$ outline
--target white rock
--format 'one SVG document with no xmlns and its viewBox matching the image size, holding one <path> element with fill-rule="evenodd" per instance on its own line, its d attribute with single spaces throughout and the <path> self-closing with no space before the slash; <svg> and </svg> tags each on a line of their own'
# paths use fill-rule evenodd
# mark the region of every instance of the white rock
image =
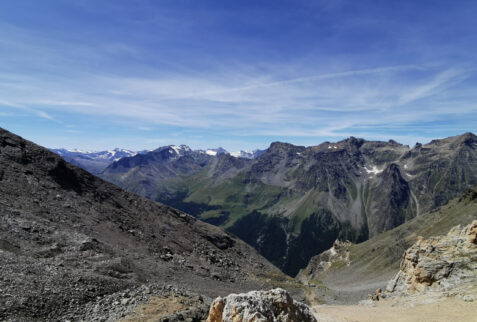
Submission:
<svg viewBox="0 0 477 322">
<path fill-rule="evenodd" d="M 207 322 L 234 322 L 238 321 L 245 322 L 266 322 L 270 321 L 283 322 L 287 322 L 302 321 L 300 322 L 316 321 L 309 308 L 304 304 L 293 300 L 289 294 L 283 289 L 278 288 L 267 291 L 252 291 L 248 293 L 238 294 L 231 294 L 224 298 L 220 297 L 216 298 L 211 305 Z"/>
</svg>

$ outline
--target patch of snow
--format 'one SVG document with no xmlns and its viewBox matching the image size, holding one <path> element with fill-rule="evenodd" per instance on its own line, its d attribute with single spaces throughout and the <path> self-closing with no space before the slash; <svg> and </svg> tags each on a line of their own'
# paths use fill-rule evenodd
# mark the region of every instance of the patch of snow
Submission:
<svg viewBox="0 0 477 322">
<path fill-rule="evenodd" d="M 335 149 L 339 148 L 337 146 L 333 146 L 334 150 Z"/>
<path fill-rule="evenodd" d="M 254 157 L 253 151 L 246 150 L 243 150 L 239 151 L 231 152 L 230 155 L 237 158 L 244 158 L 253 159 Z"/>
<path fill-rule="evenodd" d="M 217 154 L 217 152 L 212 150 L 206 150 L 206 154 L 213 156 L 216 156 Z"/>
<path fill-rule="evenodd" d="M 328 146 L 328 149 L 332 149 L 332 146 Z"/>
<path fill-rule="evenodd" d="M 371 170 L 367 168 L 365 168 L 366 172 L 369 174 L 375 174 L 375 175 L 380 173 L 384 171 L 379 169 L 375 166 L 373 166 Z"/>
<path fill-rule="evenodd" d="M 299 152 L 296 153 L 297 155 L 301 155 L 301 153 Z"/>
<path fill-rule="evenodd" d="M 181 149 L 181 148 L 182 147 L 173 145 L 169 147 L 172 148 L 176 153 L 176 154 L 180 155 Z M 170 152 L 172 153 L 171 149 Z"/>
<path fill-rule="evenodd" d="M 404 169 L 407 169 L 408 167 L 406 163 L 404 166 Z"/>
</svg>

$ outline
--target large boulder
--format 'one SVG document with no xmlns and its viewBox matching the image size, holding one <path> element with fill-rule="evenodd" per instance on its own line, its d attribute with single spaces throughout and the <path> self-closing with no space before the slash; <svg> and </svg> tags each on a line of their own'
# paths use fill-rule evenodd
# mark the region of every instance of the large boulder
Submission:
<svg viewBox="0 0 477 322">
<path fill-rule="evenodd" d="M 420 237 L 416 243 L 405 252 L 401 263 L 400 270 L 396 275 L 389 283 L 387 287 L 387 292 L 398 294 L 406 293 L 410 294 L 415 293 L 420 293 L 430 290 L 443 290 L 450 289 L 464 282 L 477 281 L 477 219 L 463 228 L 460 226 L 453 227 L 446 236 L 432 237 L 426 240 Z"/>
<path fill-rule="evenodd" d="M 240 294 L 231 294 L 224 298 L 220 297 L 216 298 L 211 305 L 207 322 L 290 322 L 299 321 L 303 322 L 312 321 L 316 321 L 309 308 L 304 304 L 293 300 L 291 296 L 283 289 L 278 288 L 267 291 L 252 291 L 248 293 Z"/>
</svg>

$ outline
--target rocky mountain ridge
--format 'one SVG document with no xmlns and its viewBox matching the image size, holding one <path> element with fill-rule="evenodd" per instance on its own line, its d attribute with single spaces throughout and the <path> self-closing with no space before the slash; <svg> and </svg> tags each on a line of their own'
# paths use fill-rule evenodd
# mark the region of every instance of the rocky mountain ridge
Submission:
<svg viewBox="0 0 477 322">
<path fill-rule="evenodd" d="M 108 166 L 122 158 L 133 157 L 139 154 L 144 154 L 155 151 L 169 150 L 171 154 L 178 156 L 183 156 L 187 153 L 192 151 L 201 154 L 206 154 L 210 156 L 218 156 L 222 154 L 228 154 L 236 158 L 255 159 L 265 152 L 265 150 L 260 150 L 229 152 L 221 147 L 213 149 L 199 149 L 194 151 L 186 145 L 171 145 L 160 147 L 154 150 L 150 150 L 132 151 L 132 150 L 116 148 L 112 150 L 98 151 L 88 151 L 77 149 L 66 149 L 62 148 L 52 149 L 49 150 L 63 157 L 66 161 L 86 170 L 95 175 L 101 174 Z"/>
<path fill-rule="evenodd" d="M 222 227 L 233 233 L 254 247 L 263 255 L 290 275 L 295 275 L 299 269 L 305 267 L 311 257 L 329 248 L 337 238 L 354 242 L 361 242 L 400 225 L 418 216 L 442 205 L 468 188 L 477 184 L 477 137 L 470 132 L 459 136 L 433 141 L 427 144 L 417 144 L 412 148 L 391 140 L 387 142 L 369 141 L 352 137 L 336 143 L 326 142 L 316 146 L 305 147 L 279 142 L 272 143 L 265 153 L 255 159 L 238 159 L 226 154 L 213 157 L 191 153 L 174 159 L 163 157 L 157 152 L 120 160 L 107 168 L 101 176 L 119 186 L 154 200 L 160 201 L 187 212 L 205 221 Z"/>
</svg>

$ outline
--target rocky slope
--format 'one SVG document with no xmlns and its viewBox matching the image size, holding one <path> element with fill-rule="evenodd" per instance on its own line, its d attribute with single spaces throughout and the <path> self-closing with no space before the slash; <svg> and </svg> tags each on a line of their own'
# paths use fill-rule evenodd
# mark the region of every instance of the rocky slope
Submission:
<svg viewBox="0 0 477 322">
<path fill-rule="evenodd" d="M 474 220 L 477 220 L 477 187 L 468 190 L 459 197 L 452 200 L 447 204 L 411 220 L 398 227 L 372 238 L 365 242 L 359 244 L 337 243 L 329 250 L 312 258 L 307 266 L 299 272 L 297 278 L 306 284 L 314 285 L 317 289 L 316 295 L 320 298 L 323 288 L 326 289 L 323 301 L 344 303 L 357 302 L 367 294 L 379 288 L 384 289 L 389 280 L 393 277 L 400 268 L 400 263 L 404 253 L 416 240 L 420 236 L 426 238 L 447 233 L 451 228 L 457 225 L 467 225 Z"/>
<path fill-rule="evenodd" d="M 57 155 L 0 128 L 0 265 L 2 272 L 0 276 L 0 320 L 29 320 L 84 319 L 93 320 L 105 309 L 137 301 L 142 291 L 132 291 L 143 285 L 158 285 L 157 290 L 163 285 L 191 290 L 213 297 L 240 290 L 260 289 L 263 284 L 258 275 L 282 276 L 280 272 L 245 243 L 215 227 L 174 209 L 122 190 L 66 162 Z M 112 294 L 123 294 L 119 298 Z"/>
<path fill-rule="evenodd" d="M 412 148 L 392 141 L 380 142 L 351 138 L 335 143 L 326 142 L 317 146 L 302 147 L 275 141 L 265 153 L 253 160 L 238 159 L 226 154 L 211 158 L 191 153 L 173 158 L 166 157 L 169 152 L 156 152 L 121 160 L 104 170 L 102 177 L 122 187 L 151 199 L 160 201 L 186 211 L 207 222 L 221 226 L 244 240 L 288 274 L 295 275 L 299 269 L 305 267 L 311 257 L 329 248 L 337 238 L 361 242 L 400 225 L 443 204 L 468 188 L 477 184 L 477 137 L 469 132 L 463 135 L 416 145 Z"/>
<path fill-rule="evenodd" d="M 299 302 L 294 301 L 292 297 L 283 289 L 278 288 L 267 291 L 254 291 L 244 294 L 231 294 L 224 298 L 220 297 L 214 300 L 211 305 L 207 322 L 214 322 L 241 321 L 245 322 L 264 321 L 291 322 L 299 321 L 304 322 L 315 322 L 316 320 L 307 306 Z"/>
<path fill-rule="evenodd" d="M 382 321 L 472 321 L 476 320 L 477 304 L 477 219 L 464 227 L 460 225 L 454 227 L 445 235 L 427 238 L 418 237 L 416 242 L 406 250 L 402 258 L 399 271 L 392 280 L 388 282 L 387 292 L 376 291 L 376 295 L 371 299 L 362 301 L 357 305 L 350 305 L 330 306 L 326 305 L 313 307 L 313 311 L 320 321 Z"/>
</svg>

